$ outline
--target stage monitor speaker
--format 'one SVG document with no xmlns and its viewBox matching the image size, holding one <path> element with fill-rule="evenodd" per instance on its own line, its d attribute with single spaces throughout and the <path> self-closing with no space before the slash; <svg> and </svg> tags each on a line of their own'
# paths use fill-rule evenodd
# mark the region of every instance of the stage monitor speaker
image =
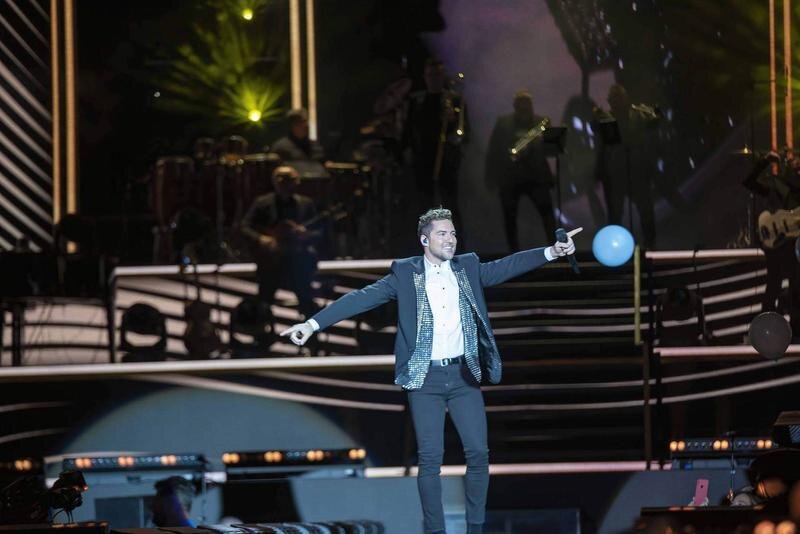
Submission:
<svg viewBox="0 0 800 534">
<path fill-rule="evenodd" d="M 301 520 L 295 503 L 290 480 L 250 481 L 229 481 L 223 488 L 223 505 L 224 515 L 240 518 L 245 523 L 262 523 L 289 522 Z"/>
<path fill-rule="evenodd" d="M 153 496 L 130 496 L 127 497 L 95 498 L 94 503 L 96 517 L 108 522 L 110 525 L 128 527 L 136 527 L 148 524 L 151 515 Z"/>
<path fill-rule="evenodd" d="M 499 511 L 491 510 L 486 512 L 485 532 L 546 532 L 552 534 L 579 534 L 581 530 L 580 510 L 573 508 L 566 508 L 562 509 L 540 509 Z"/>
</svg>

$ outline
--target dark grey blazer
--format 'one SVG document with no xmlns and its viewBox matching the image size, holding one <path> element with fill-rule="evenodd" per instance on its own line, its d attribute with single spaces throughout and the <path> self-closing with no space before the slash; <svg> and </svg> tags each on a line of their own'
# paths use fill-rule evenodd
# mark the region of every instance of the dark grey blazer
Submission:
<svg viewBox="0 0 800 534">
<path fill-rule="evenodd" d="M 376 307 L 391 300 L 398 300 L 398 329 L 395 341 L 395 383 L 404 384 L 408 382 L 408 364 L 415 347 L 417 335 L 417 301 L 413 273 L 424 273 L 424 263 L 422 255 L 394 261 L 389 274 L 372 284 L 344 295 L 312 317 L 322 330 L 340 321 Z M 545 248 L 538 248 L 519 252 L 491 262 L 481 263 L 475 252 L 455 256 L 451 262 L 453 271 L 464 270 L 474 295 L 473 307 L 478 317 L 478 342 L 481 364 L 491 383 L 497 383 L 501 380 L 502 364 L 490 323 L 483 288 L 496 285 L 539 267 L 547 262 L 544 253 Z"/>
</svg>

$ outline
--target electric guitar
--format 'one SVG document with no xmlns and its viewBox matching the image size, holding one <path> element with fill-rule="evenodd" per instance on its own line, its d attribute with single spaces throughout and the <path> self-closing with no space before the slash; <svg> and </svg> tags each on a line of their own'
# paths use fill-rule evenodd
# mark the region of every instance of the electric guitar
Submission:
<svg viewBox="0 0 800 534">
<path fill-rule="evenodd" d="M 763 247 L 771 249 L 780 244 L 787 238 L 800 236 L 800 207 L 789 210 L 780 209 L 773 212 L 766 210 L 761 213 L 758 218 L 758 233 Z"/>
<path fill-rule="evenodd" d="M 324 221 L 329 220 L 335 222 L 348 217 L 349 213 L 344 210 L 342 203 L 338 203 L 312 217 L 302 222 L 298 222 L 290 219 L 280 221 L 261 234 L 273 238 L 270 244 L 251 240 L 251 252 L 256 262 L 277 261 L 284 253 L 292 251 L 292 247 L 304 247 L 306 243 L 302 232 L 296 233 L 298 229 L 309 230 Z"/>
</svg>

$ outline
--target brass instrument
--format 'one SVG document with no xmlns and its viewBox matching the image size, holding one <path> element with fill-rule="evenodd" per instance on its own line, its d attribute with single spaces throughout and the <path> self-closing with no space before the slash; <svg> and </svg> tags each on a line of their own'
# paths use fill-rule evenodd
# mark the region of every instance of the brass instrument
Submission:
<svg viewBox="0 0 800 534">
<path fill-rule="evenodd" d="M 459 96 L 454 87 L 463 85 L 464 79 L 463 73 L 459 72 L 455 80 L 451 81 L 449 85 L 442 92 L 442 99 L 440 123 L 440 130 L 433 170 L 434 192 L 434 205 L 440 203 L 439 192 L 439 184 L 445 144 L 459 145 L 463 139 L 465 132 L 465 123 L 462 97 L 456 103 L 454 96 Z M 457 125 L 454 137 L 447 134 L 448 127 L 454 115 L 457 120 Z"/>
<path fill-rule="evenodd" d="M 544 132 L 550 125 L 550 118 L 544 118 L 540 123 L 532 128 L 522 137 L 516 142 L 514 146 L 509 149 L 509 153 L 512 160 L 515 161 L 523 154 L 532 143 L 543 136 Z"/>
<path fill-rule="evenodd" d="M 648 105 L 649 104 L 640 103 L 638 104 L 631 104 L 631 109 L 639 114 L 643 119 L 648 120 L 658 120 L 661 116 L 660 110 L 656 107 Z"/>
</svg>

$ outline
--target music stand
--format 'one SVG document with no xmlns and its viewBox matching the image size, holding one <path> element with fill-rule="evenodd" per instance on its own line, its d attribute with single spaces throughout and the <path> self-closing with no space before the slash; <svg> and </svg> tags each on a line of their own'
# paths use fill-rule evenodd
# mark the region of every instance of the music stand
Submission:
<svg viewBox="0 0 800 534">
<path fill-rule="evenodd" d="M 604 146 L 608 146 L 622 144 L 622 139 L 618 121 L 612 118 L 605 118 L 594 122 L 594 129 L 598 136 L 602 141 Z M 629 147 L 623 145 L 625 153 L 626 178 L 629 216 L 629 230 L 633 232 L 632 179 L 631 174 L 630 155 L 630 151 Z M 609 210 L 610 199 L 606 198 L 606 204 L 610 216 L 610 208 Z M 611 179 L 606 177 L 604 175 L 604 179 Z"/>
<path fill-rule="evenodd" d="M 562 213 L 561 187 L 560 182 L 560 155 L 564 153 L 567 127 L 549 127 L 544 130 L 542 134 L 542 142 L 554 146 L 556 165 L 556 189 L 557 199 L 558 219 L 560 225 L 563 211 Z"/>
</svg>

